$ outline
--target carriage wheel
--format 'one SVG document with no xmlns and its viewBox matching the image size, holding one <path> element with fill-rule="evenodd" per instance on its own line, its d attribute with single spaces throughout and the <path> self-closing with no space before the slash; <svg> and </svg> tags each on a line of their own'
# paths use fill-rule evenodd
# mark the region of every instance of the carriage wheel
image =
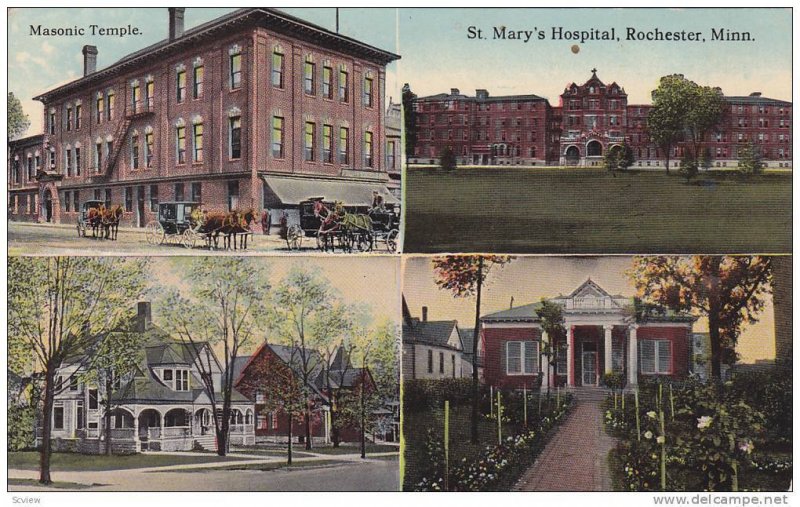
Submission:
<svg viewBox="0 0 800 507">
<path fill-rule="evenodd" d="M 397 229 L 392 229 L 387 235 L 385 241 L 387 250 L 391 253 L 397 252 L 397 247 L 399 232 Z"/>
<path fill-rule="evenodd" d="M 287 247 L 291 250 L 299 250 L 302 245 L 302 239 L 304 235 L 304 232 L 300 226 L 296 224 L 290 227 L 287 231 L 286 237 Z"/>
<path fill-rule="evenodd" d="M 186 229 L 183 234 L 181 238 L 181 243 L 185 248 L 189 249 L 194 248 L 198 240 L 199 235 L 195 231 L 191 229 Z"/>
<path fill-rule="evenodd" d="M 163 243 L 165 238 L 165 233 L 163 228 L 160 223 L 156 222 L 150 222 L 146 227 L 145 234 L 147 242 L 152 245 L 159 245 Z"/>
</svg>

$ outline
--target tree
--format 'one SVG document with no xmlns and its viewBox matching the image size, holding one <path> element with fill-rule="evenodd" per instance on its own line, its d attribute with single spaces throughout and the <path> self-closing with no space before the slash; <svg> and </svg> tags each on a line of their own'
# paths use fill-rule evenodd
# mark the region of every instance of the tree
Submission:
<svg viewBox="0 0 800 507">
<path fill-rule="evenodd" d="M 344 322 L 345 315 L 336 313 L 338 298 L 327 280 L 321 276 L 317 270 L 308 270 L 295 266 L 290 271 L 274 292 L 274 306 L 272 314 L 272 327 L 279 341 L 291 347 L 293 356 L 297 357 L 295 369 L 302 387 L 305 404 L 304 414 L 305 428 L 305 448 L 311 450 L 311 416 L 314 400 L 312 382 L 323 366 L 319 350 L 336 337 Z"/>
<path fill-rule="evenodd" d="M 625 142 L 621 145 L 615 145 L 605 152 L 604 163 L 608 171 L 615 177 L 617 170 L 627 170 L 633 163 L 633 151 Z"/>
<path fill-rule="evenodd" d="M 7 137 L 9 141 L 17 138 L 23 135 L 27 130 L 30 125 L 30 121 L 28 115 L 24 111 L 21 103 L 12 92 L 8 92 L 8 98 L 7 105 L 8 109 L 7 118 L 8 124 Z"/>
<path fill-rule="evenodd" d="M 564 343 L 567 335 L 562 306 L 549 300 L 542 298 L 540 305 L 536 312 L 540 319 L 543 332 L 547 334 L 548 338 L 547 342 L 542 345 L 541 356 L 545 357 L 545 365 L 548 369 L 548 378 L 554 377 L 554 369 L 557 358 L 557 351 L 554 346 L 555 343 Z M 548 382 L 547 389 L 548 397 L 550 392 L 550 386 Z"/>
<path fill-rule="evenodd" d="M 712 158 L 711 150 L 707 147 L 702 150 L 700 158 L 697 165 L 705 171 L 707 171 L 711 169 L 713 161 L 713 156 Z"/>
<path fill-rule="evenodd" d="M 486 255 L 451 255 L 442 257 L 436 257 L 432 260 L 436 277 L 435 281 L 439 288 L 451 291 L 455 297 L 476 297 L 475 316 L 472 357 L 474 362 L 472 370 L 472 388 L 471 441 L 474 445 L 478 443 L 479 391 L 479 381 L 477 364 L 481 306 L 482 287 L 489 273 L 494 266 L 503 266 L 512 259 L 508 256 Z"/>
<path fill-rule="evenodd" d="M 763 164 L 761 151 L 751 142 L 746 145 L 738 148 L 738 169 L 740 174 L 744 176 L 748 176 L 760 174 L 763 169 Z"/>
<path fill-rule="evenodd" d="M 672 150 L 684 137 L 684 121 L 689 105 L 687 101 L 689 94 L 690 82 L 681 75 L 671 75 L 662 77 L 657 88 L 652 93 L 652 107 L 647 116 L 647 129 L 650 139 L 664 151 L 666 159 L 666 171 L 669 175 L 670 156 Z"/>
<path fill-rule="evenodd" d="M 406 157 L 410 158 L 415 156 L 415 148 L 418 137 L 417 115 L 414 109 L 415 99 L 418 97 L 412 92 L 408 82 L 403 86 L 402 93 L 402 102 L 404 118 L 404 128 L 405 150 Z"/>
<path fill-rule="evenodd" d="M 687 183 L 692 179 L 698 174 L 698 164 L 696 160 L 687 151 L 681 159 L 679 168 L 679 172 L 686 178 Z"/>
<path fill-rule="evenodd" d="M 688 139 L 692 146 L 692 154 L 695 164 L 699 165 L 700 156 L 705 139 L 710 132 L 715 129 L 722 120 L 726 104 L 721 89 L 707 86 L 700 86 L 691 82 L 690 93 L 687 98 L 689 105 L 684 120 L 684 126 L 688 135 Z"/>
<path fill-rule="evenodd" d="M 743 324 L 756 322 L 765 304 L 765 299 L 771 292 L 771 261 L 769 257 L 759 256 L 708 256 L 674 257 L 657 256 L 653 257 L 636 257 L 629 273 L 643 302 L 681 312 L 690 312 L 705 316 L 708 320 L 711 349 L 712 377 L 720 379 L 722 362 L 735 356 L 735 347 Z"/>
<path fill-rule="evenodd" d="M 112 455 L 112 438 L 111 425 L 112 413 L 115 406 L 113 401 L 115 397 L 120 398 L 124 396 L 131 384 L 133 375 L 138 371 L 142 358 L 143 335 L 136 330 L 129 322 L 123 328 L 108 333 L 98 345 L 87 364 L 84 372 L 80 375 L 80 379 L 86 384 L 92 383 L 98 386 L 105 408 L 104 417 L 105 451 L 106 455 Z"/>
<path fill-rule="evenodd" d="M 264 327 L 269 309 L 269 295 L 271 289 L 268 278 L 268 267 L 262 260 L 253 258 L 231 257 L 219 258 L 202 257 L 181 260 L 183 278 L 190 286 L 189 296 L 184 296 L 177 288 L 167 292 L 163 303 L 159 305 L 164 329 L 190 348 L 195 356 L 195 364 L 199 370 L 204 390 L 209 399 L 214 414 L 220 413 L 220 417 L 213 417 L 217 443 L 217 452 L 221 457 L 227 454 L 229 446 L 229 432 L 234 379 L 234 365 L 238 356 L 253 345 L 255 338 Z M 222 350 L 222 364 L 218 363 L 213 353 L 214 348 Z M 218 373 L 221 380 L 218 386 L 214 381 Z"/>
<path fill-rule="evenodd" d="M 452 147 L 447 146 L 443 151 L 440 158 L 440 166 L 443 170 L 450 171 L 457 169 L 457 162 L 455 154 Z"/>
<path fill-rule="evenodd" d="M 54 397 L 67 387 L 74 377 L 88 365 L 97 346 L 108 334 L 126 324 L 133 316 L 135 303 L 145 292 L 144 274 L 148 260 L 141 259 L 74 257 L 11 257 L 8 262 L 8 331 L 9 351 L 23 352 L 34 361 L 43 381 L 43 388 L 40 419 L 42 423 L 42 443 L 40 453 L 40 483 L 49 485 L 52 481 L 50 471 L 51 437 Z M 79 363 L 77 370 L 56 386 L 56 374 L 67 360 Z M 21 358 L 14 358 L 11 362 L 16 363 Z"/>
</svg>

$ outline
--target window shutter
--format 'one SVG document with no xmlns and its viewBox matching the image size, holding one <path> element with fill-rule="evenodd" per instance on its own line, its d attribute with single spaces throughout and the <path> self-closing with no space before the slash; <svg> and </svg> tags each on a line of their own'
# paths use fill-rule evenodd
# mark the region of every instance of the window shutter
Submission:
<svg viewBox="0 0 800 507">
<path fill-rule="evenodd" d="M 673 369 L 671 368 L 672 362 L 670 342 L 667 340 L 660 340 L 656 343 L 658 344 L 658 373 L 668 373 Z"/>
<path fill-rule="evenodd" d="M 501 349 L 501 370 L 504 375 L 508 373 L 507 370 L 507 346 L 508 342 L 502 342 Z"/>
<path fill-rule="evenodd" d="M 642 373 L 655 373 L 655 342 L 652 340 L 643 340 L 639 342 L 640 350 L 640 368 Z"/>
</svg>

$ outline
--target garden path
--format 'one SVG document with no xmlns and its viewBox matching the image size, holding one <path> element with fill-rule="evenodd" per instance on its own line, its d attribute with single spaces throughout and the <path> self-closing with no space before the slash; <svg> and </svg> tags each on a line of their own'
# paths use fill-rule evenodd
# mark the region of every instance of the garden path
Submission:
<svg viewBox="0 0 800 507">
<path fill-rule="evenodd" d="M 576 405 L 564 423 L 558 428 L 535 463 L 524 473 L 513 489 L 517 491 L 611 491 L 612 487 L 607 458 L 609 452 L 615 445 L 615 439 L 605 432 L 601 403 L 606 393 L 593 389 L 576 391 Z"/>
</svg>

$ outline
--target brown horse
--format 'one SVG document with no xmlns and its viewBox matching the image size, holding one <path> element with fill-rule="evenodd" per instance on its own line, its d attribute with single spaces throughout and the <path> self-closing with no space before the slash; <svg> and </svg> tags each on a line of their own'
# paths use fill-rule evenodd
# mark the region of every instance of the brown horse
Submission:
<svg viewBox="0 0 800 507">
<path fill-rule="evenodd" d="M 320 218 L 320 225 L 318 232 L 319 247 L 324 251 L 335 251 L 335 240 L 341 237 L 341 220 L 340 206 L 336 205 L 333 211 L 328 208 L 321 200 L 314 201 L 314 215 Z"/>
<path fill-rule="evenodd" d="M 102 215 L 105 207 L 102 205 L 97 208 L 93 207 L 88 209 L 86 213 L 86 222 L 92 229 L 92 237 L 97 238 L 99 232 L 102 225 Z"/>
<path fill-rule="evenodd" d="M 124 212 L 124 208 L 119 205 L 115 205 L 110 208 L 104 210 L 102 214 L 102 225 L 104 229 L 104 238 L 107 239 L 116 240 L 118 232 L 119 224 Z"/>
<path fill-rule="evenodd" d="M 206 213 L 200 230 L 205 236 L 209 248 L 218 248 L 219 236 L 223 235 L 223 249 L 247 249 L 247 237 L 252 233 L 251 224 L 256 220 L 256 212 L 252 208 L 243 212 L 235 210 L 229 212 L 213 211 Z M 239 242 L 235 241 L 239 235 Z"/>
<path fill-rule="evenodd" d="M 232 239 L 233 249 L 237 250 L 237 236 L 239 236 L 238 248 L 246 251 L 248 238 L 252 233 L 251 224 L 256 221 L 257 213 L 252 207 L 244 211 L 236 211 L 232 212 L 230 232 Z"/>
</svg>

